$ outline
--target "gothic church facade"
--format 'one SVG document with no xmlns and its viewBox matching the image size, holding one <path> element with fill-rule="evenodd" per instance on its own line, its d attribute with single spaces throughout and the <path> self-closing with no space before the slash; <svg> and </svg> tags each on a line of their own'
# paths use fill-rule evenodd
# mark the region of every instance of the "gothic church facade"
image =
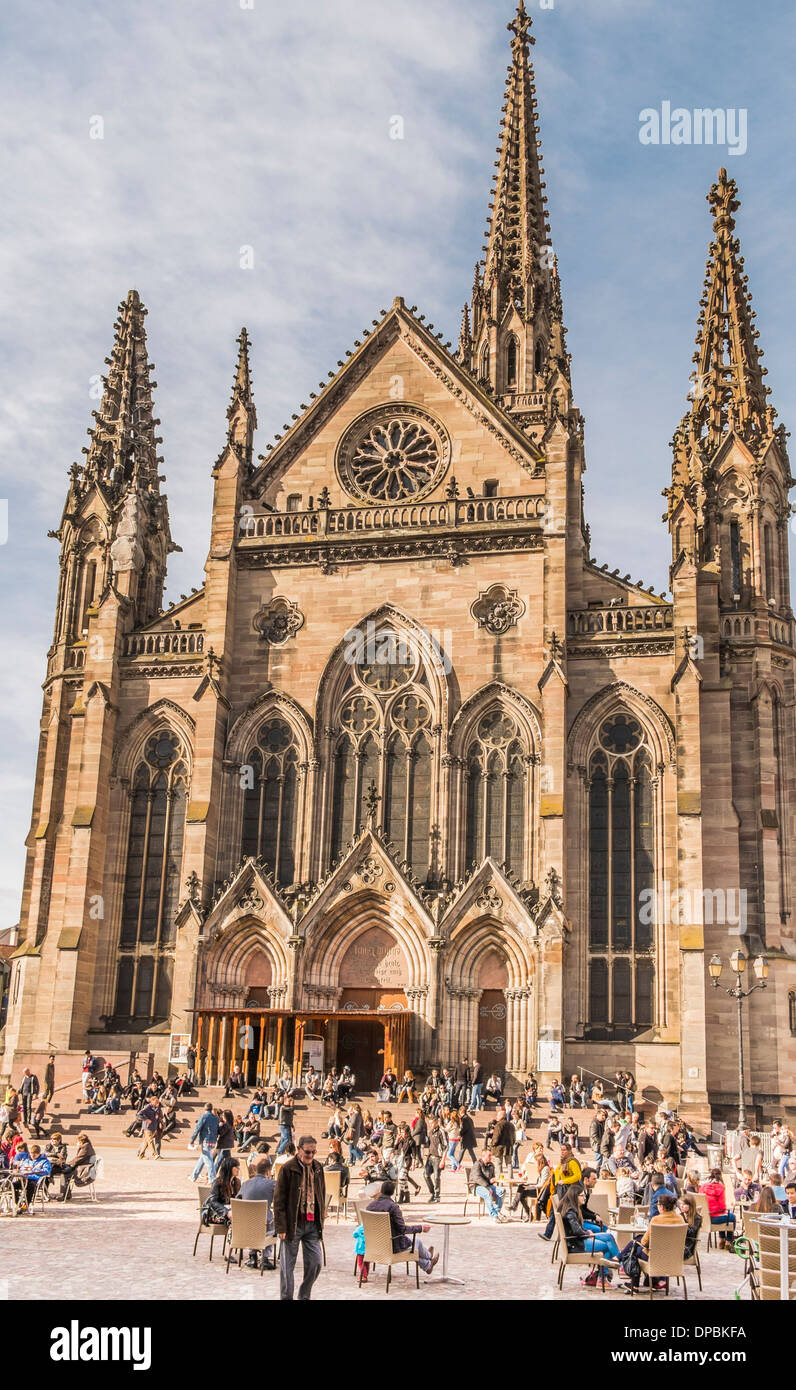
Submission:
<svg viewBox="0 0 796 1390">
<path fill-rule="evenodd" d="M 696 1116 L 729 1113 L 738 1089 L 734 1003 L 710 985 L 708 960 L 739 947 L 769 960 L 769 986 L 746 1006 L 747 1101 L 767 1113 L 794 1105 L 796 973 L 791 894 L 796 866 L 793 618 L 788 579 L 789 467 L 784 434 L 769 403 L 735 225 L 736 187 L 722 169 L 709 197 L 714 226 L 697 334 L 696 389 L 676 434 L 668 505 L 672 596 L 658 595 L 592 559 L 583 501 L 584 425 L 573 396 L 557 264 L 551 252 L 527 14 L 522 2 L 511 28 L 511 53 L 486 244 L 455 351 L 398 297 L 261 458 L 254 455 L 256 420 L 246 330 L 241 335 L 225 445 L 215 464 L 211 533 L 203 587 L 165 610 L 161 607 L 171 542 L 141 300 L 133 290 L 120 307 L 107 377 L 83 464 L 73 466 L 63 518 L 55 630 L 47 666 L 19 945 L 14 960 L 3 1072 L 45 1052 L 144 1050 L 165 1066 L 171 1034 L 193 1035 L 210 1081 L 239 1061 L 251 1079 L 309 1056 L 325 1067 L 350 1063 L 371 1086 L 388 1060 L 399 1068 L 475 1058 L 518 1083 L 533 1069 L 543 1082 L 580 1066 L 602 1076 L 628 1065 L 644 1090 Z"/>
</svg>

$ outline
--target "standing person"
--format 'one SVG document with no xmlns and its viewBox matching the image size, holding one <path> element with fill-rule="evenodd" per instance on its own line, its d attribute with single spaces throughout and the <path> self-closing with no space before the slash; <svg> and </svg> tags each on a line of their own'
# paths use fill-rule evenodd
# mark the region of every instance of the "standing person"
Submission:
<svg viewBox="0 0 796 1390">
<path fill-rule="evenodd" d="M 278 1121 L 280 1128 L 280 1141 L 276 1153 L 276 1157 L 284 1152 L 288 1144 L 293 1143 L 294 1105 L 290 1095 L 286 1094 L 280 1107 Z"/>
<path fill-rule="evenodd" d="M 454 1074 L 455 1082 L 455 1105 L 460 1109 L 467 1104 L 468 1094 L 471 1082 L 471 1075 L 469 1061 L 465 1058 L 463 1062 L 457 1063 Z"/>
<path fill-rule="evenodd" d="M 441 1171 L 445 1164 L 445 1158 L 447 1151 L 447 1136 L 440 1122 L 439 1116 L 434 1116 L 428 1136 L 429 1150 L 424 1169 L 424 1175 L 432 1203 L 440 1203 Z"/>
<path fill-rule="evenodd" d="M 476 1061 L 472 1068 L 472 1090 L 470 1104 L 470 1110 L 473 1114 L 484 1107 L 483 1096 L 484 1070 L 480 1063 Z"/>
<path fill-rule="evenodd" d="M 294 1271 L 300 1245 L 303 1253 L 303 1277 L 298 1296 L 298 1301 L 309 1301 L 312 1289 L 322 1269 L 322 1253 L 321 1242 L 326 1202 L 325 1178 L 322 1165 L 316 1160 L 316 1139 L 310 1135 L 299 1138 L 297 1154 L 282 1165 L 276 1180 L 274 1199 L 274 1221 L 276 1235 L 281 1238 L 280 1255 L 280 1301 L 292 1301 L 294 1294 Z"/>
<path fill-rule="evenodd" d="M 145 1159 L 148 1149 L 152 1147 L 154 1159 L 162 1158 L 160 1151 L 160 1140 L 162 1128 L 162 1110 L 159 1100 L 154 1099 L 147 1102 L 139 1113 L 142 1123 L 142 1130 L 143 1142 L 138 1154 L 138 1159 Z"/>
<path fill-rule="evenodd" d="M 46 1109 L 46 1101 L 41 1095 L 34 1097 L 34 1106 L 31 1118 L 31 1126 L 37 1139 L 41 1137 L 41 1127 L 44 1122 Z"/>
<path fill-rule="evenodd" d="M 473 1164 L 477 1161 L 475 1147 L 477 1140 L 475 1126 L 471 1116 L 463 1105 L 459 1112 L 461 1128 L 461 1162 L 468 1153 Z"/>
<path fill-rule="evenodd" d="M 39 1081 L 37 1076 L 31 1072 L 30 1068 L 25 1068 L 19 1091 L 22 1100 L 23 1118 L 24 1123 L 29 1129 L 33 1099 L 39 1092 Z"/>
<path fill-rule="evenodd" d="M 422 1166 L 424 1161 L 423 1149 L 428 1146 L 428 1127 L 426 1117 L 421 1105 L 417 1105 L 415 1117 L 411 1123 L 412 1136 L 415 1149 L 415 1161 L 418 1166 Z"/>
<path fill-rule="evenodd" d="M 204 1166 L 207 1170 L 208 1177 L 211 1185 L 215 1178 L 215 1163 L 214 1152 L 219 1130 L 219 1120 L 213 1109 L 212 1104 L 208 1102 L 191 1136 L 190 1147 L 194 1147 L 199 1142 L 201 1153 L 191 1177 L 192 1182 L 197 1181 Z"/>
<path fill-rule="evenodd" d="M 511 1175 L 514 1144 L 516 1136 L 514 1125 L 502 1109 L 497 1114 L 492 1134 L 491 1149 L 499 1173 L 503 1173 L 506 1168 Z"/>
<path fill-rule="evenodd" d="M 82 1085 L 82 1090 L 84 1099 L 86 1098 L 89 1085 L 92 1077 L 94 1066 L 93 1058 L 91 1052 L 87 1049 L 84 1055 L 81 1067 Z"/>
<path fill-rule="evenodd" d="M 197 1078 L 196 1075 L 196 1060 L 197 1056 L 195 1046 L 191 1043 L 188 1047 L 186 1053 L 186 1062 L 188 1082 L 192 1087 L 196 1085 Z"/>
<path fill-rule="evenodd" d="M 595 1166 L 598 1176 L 603 1162 L 602 1141 L 606 1126 L 607 1112 L 602 1107 L 598 1107 L 590 1126 L 589 1140 L 594 1156 Z"/>
<path fill-rule="evenodd" d="M 45 1102 L 51 1101 L 53 1097 L 55 1085 L 55 1055 L 50 1053 L 45 1070 L 45 1087 L 43 1095 Z"/>
</svg>

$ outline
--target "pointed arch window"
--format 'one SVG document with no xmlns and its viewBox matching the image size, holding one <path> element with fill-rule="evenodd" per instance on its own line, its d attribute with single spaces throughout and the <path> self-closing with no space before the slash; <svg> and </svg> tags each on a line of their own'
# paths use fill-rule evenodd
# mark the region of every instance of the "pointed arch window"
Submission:
<svg viewBox="0 0 796 1390">
<path fill-rule="evenodd" d="M 292 729 L 284 719 L 275 716 L 262 725 L 246 760 L 241 856 L 261 857 L 277 883 L 283 886 L 290 886 L 295 880 L 299 758 Z"/>
<path fill-rule="evenodd" d="M 508 342 L 506 356 L 506 386 L 508 391 L 516 391 L 518 387 L 519 367 L 519 357 L 517 339 L 513 335 Z"/>
<path fill-rule="evenodd" d="M 775 605 L 777 598 L 776 573 L 774 558 L 774 546 L 773 529 L 770 523 L 765 523 L 764 528 L 764 552 L 765 584 L 765 596 L 770 605 Z"/>
<path fill-rule="evenodd" d="M 174 921 L 179 900 L 188 780 L 187 759 L 179 737 L 166 727 L 149 737 L 130 783 L 131 810 L 122 912 L 115 1010 L 115 1018 L 132 1020 L 139 1027 L 167 1018 L 170 1014 L 172 957 L 176 931 Z"/>
<path fill-rule="evenodd" d="M 477 866 L 488 856 L 524 877 L 528 791 L 527 754 L 515 719 L 501 708 L 496 708 L 481 716 L 466 756 L 467 778 L 465 798 L 465 853 L 468 870 Z"/>
<path fill-rule="evenodd" d="M 331 823 L 330 849 L 332 861 L 367 824 L 369 791 L 374 787 L 378 798 L 376 823 L 415 876 L 424 882 L 433 871 L 431 842 L 435 752 L 432 736 L 432 704 L 421 657 L 406 637 L 385 629 L 369 639 L 353 668 L 341 696 L 336 719 L 338 734 L 332 758 Z"/>
<path fill-rule="evenodd" d="M 620 709 L 602 721 L 589 759 L 588 772 L 588 905 L 587 964 L 589 1003 L 587 1036 L 624 1039 L 654 1024 L 655 810 L 653 764 L 641 725 L 626 711 Z"/>
</svg>

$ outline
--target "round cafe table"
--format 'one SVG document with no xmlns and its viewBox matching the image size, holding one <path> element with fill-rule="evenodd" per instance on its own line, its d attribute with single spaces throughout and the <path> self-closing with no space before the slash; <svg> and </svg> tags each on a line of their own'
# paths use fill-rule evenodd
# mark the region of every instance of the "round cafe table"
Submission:
<svg viewBox="0 0 796 1390">
<path fill-rule="evenodd" d="M 423 1224 L 438 1225 L 444 1228 L 442 1255 L 442 1271 L 440 1275 L 432 1276 L 427 1282 L 433 1283 L 440 1282 L 446 1282 L 464 1286 L 465 1282 L 448 1274 L 449 1239 L 450 1227 L 467 1225 L 471 1224 L 470 1219 L 463 1216 L 452 1215 L 425 1216 Z"/>
</svg>

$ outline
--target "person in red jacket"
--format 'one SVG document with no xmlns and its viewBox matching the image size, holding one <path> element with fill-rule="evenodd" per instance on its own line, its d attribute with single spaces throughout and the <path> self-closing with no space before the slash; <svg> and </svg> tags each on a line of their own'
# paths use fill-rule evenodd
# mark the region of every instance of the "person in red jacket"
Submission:
<svg viewBox="0 0 796 1390">
<path fill-rule="evenodd" d="M 710 1171 L 709 1179 L 701 1184 L 699 1189 L 707 1198 L 711 1221 L 711 1225 L 729 1227 L 734 1236 L 735 1217 L 728 1212 L 726 1192 L 720 1168 L 715 1168 Z M 725 1250 L 727 1243 L 724 1232 L 720 1236 L 720 1248 Z"/>
</svg>

